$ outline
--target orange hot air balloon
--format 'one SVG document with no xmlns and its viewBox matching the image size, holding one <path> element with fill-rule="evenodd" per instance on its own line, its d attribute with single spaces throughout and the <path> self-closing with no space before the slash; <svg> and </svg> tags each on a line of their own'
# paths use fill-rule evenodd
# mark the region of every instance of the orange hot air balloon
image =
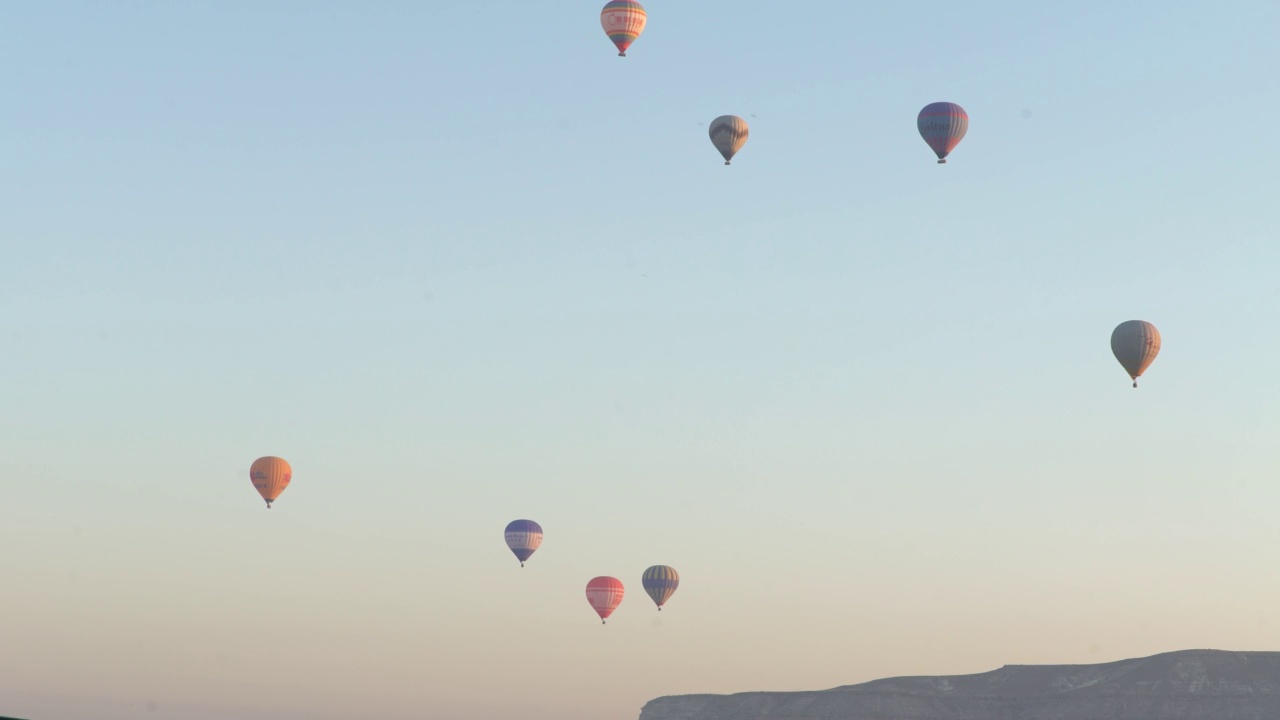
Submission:
<svg viewBox="0 0 1280 720">
<path fill-rule="evenodd" d="M 268 510 L 277 498 L 288 486 L 291 480 L 292 474 L 291 466 L 282 458 L 271 456 L 265 456 L 254 461 L 250 469 L 250 478 L 255 488 L 265 500 Z"/>
</svg>

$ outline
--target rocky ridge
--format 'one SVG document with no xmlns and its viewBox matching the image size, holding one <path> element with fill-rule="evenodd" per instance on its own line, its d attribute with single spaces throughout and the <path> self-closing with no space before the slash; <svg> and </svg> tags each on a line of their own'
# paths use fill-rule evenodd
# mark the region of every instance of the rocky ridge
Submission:
<svg viewBox="0 0 1280 720">
<path fill-rule="evenodd" d="M 1208 650 L 1190 650 L 1095 665 L 1008 665 L 993 671 L 971 675 L 891 678 L 819 691 L 801 692 L 755 692 L 726 695 L 693 695 L 656 698 L 643 706 L 641 720 L 1280 720 L 1280 652 L 1235 652 Z"/>
</svg>

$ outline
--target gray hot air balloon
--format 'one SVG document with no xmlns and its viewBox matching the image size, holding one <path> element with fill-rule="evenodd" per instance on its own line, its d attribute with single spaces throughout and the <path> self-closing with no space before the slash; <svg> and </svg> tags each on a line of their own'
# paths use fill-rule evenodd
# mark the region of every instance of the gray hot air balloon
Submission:
<svg viewBox="0 0 1280 720">
<path fill-rule="evenodd" d="M 1133 387 L 1137 388 L 1137 378 L 1142 375 L 1155 359 L 1161 347 L 1161 338 L 1157 329 L 1151 323 L 1139 320 L 1131 320 L 1122 323 L 1115 328 L 1111 337 L 1111 346 L 1114 355 L 1133 380 Z"/>
<path fill-rule="evenodd" d="M 710 124 L 709 135 L 713 144 L 725 159 L 725 165 L 730 165 L 731 158 L 742 148 L 748 138 L 749 131 L 747 123 L 740 117 L 732 115 L 719 116 Z"/>
</svg>

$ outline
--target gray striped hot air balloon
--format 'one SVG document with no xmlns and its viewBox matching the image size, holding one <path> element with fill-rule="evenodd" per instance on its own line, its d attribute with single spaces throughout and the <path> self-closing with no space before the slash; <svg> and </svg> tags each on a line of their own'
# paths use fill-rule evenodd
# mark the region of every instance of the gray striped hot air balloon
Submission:
<svg viewBox="0 0 1280 720">
<path fill-rule="evenodd" d="M 936 154 L 938 164 L 946 164 L 946 158 L 966 135 L 969 121 L 968 115 L 961 106 L 950 102 L 936 102 L 928 105 L 920 111 L 917 118 L 918 130 L 924 140 Z"/>
<path fill-rule="evenodd" d="M 1157 329 L 1151 323 L 1139 320 L 1131 320 L 1122 323 L 1115 328 L 1111 337 L 1111 347 L 1116 358 L 1128 373 L 1133 381 L 1133 387 L 1137 388 L 1137 378 L 1143 374 L 1155 359 L 1161 349 L 1161 338 Z"/>
<path fill-rule="evenodd" d="M 743 146 L 748 139 L 749 129 L 746 121 L 740 117 L 732 115 L 724 115 L 713 120 L 709 128 L 709 135 L 713 144 L 725 159 L 725 165 L 729 165 L 732 158 Z"/>
<path fill-rule="evenodd" d="M 663 606 L 679 586 L 679 574 L 673 567 L 662 565 L 655 565 L 646 569 L 642 576 L 642 584 L 645 591 L 651 598 L 657 606 L 660 612 Z"/>
</svg>

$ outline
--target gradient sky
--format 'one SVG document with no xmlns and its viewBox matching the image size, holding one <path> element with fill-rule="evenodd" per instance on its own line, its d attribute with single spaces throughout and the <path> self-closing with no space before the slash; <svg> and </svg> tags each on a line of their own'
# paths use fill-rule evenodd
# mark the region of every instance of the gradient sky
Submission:
<svg viewBox="0 0 1280 720">
<path fill-rule="evenodd" d="M 47 720 L 128 719 L 633 720 L 646 700 L 667 694 L 827 688 L 891 675 L 977 673 L 1008 663 L 1097 662 L 1184 648 L 1280 648 L 1280 496 L 1274 438 L 1280 430 L 1276 189 L 1276 2 L 868 3 L 647 1 L 650 25 L 624 61 L 599 29 L 597 2 L 48 2 L 0 2 L 0 478 L 0 713 Z M 1133 317 L 1156 323 L 1165 347 L 1136 392 L 1109 350 L 1111 328 Z M 914 129 L 918 109 L 940 99 L 964 105 L 972 127 L 943 168 Z M 295 482 L 268 513 L 246 477 L 252 459 L 269 453 L 292 462 Z M 752 137 L 729 169 L 708 142 L 706 123 L 729 112 L 748 119 Z M 504 524 L 522 516 L 541 522 L 547 540 L 523 571 L 501 541 Z M 629 595 L 605 628 L 584 600 L 587 579 L 616 574 Z M 644 567 L 671 563 L 683 584 L 660 616 L 639 586 Z"/>
</svg>

